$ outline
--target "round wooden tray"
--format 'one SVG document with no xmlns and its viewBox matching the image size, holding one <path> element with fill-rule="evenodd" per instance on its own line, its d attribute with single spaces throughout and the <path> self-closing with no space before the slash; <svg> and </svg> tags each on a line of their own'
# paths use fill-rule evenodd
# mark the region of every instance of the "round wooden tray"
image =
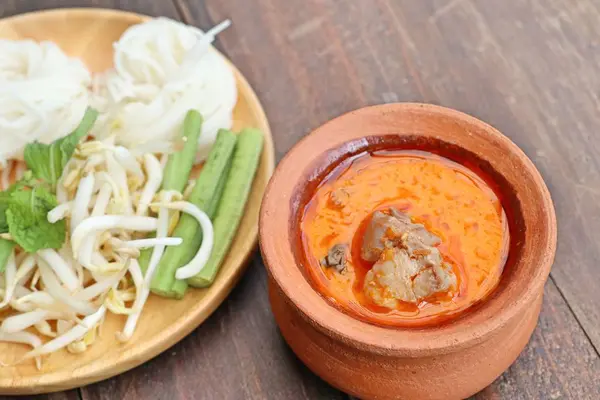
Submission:
<svg viewBox="0 0 600 400">
<path fill-rule="evenodd" d="M 190 289 L 183 300 L 171 300 L 153 296 L 149 298 L 134 336 L 127 344 L 119 344 L 113 334 L 121 329 L 126 318 L 110 314 L 101 330 L 101 336 L 85 353 L 76 355 L 61 351 L 44 358 L 42 370 L 37 370 L 33 362 L 26 362 L 21 365 L 9 367 L 0 367 L 0 394 L 28 394 L 63 390 L 96 382 L 113 376 L 135 367 L 152 358 L 173 345 L 202 323 L 218 306 L 230 292 L 242 274 L 248 257 L 252 254 L 257 242 L 258 218 L 261 201 L 265 188 L 274 168 L 274 151 L 272 138 L 266 116 L 254 92 L 240 72 L 234 67 L 239 94 L 239 98 L 234 113 L 234 130 L 250 126 L 262 129 L 265 135 L 265 147 L 246 210 L 235 240 L 214 284 L 208 289 Z M 0 38 L 15 39 L 52 40 L 70 55 L 81 58 L 92 72 L 104 71 L 112 65 L 112 43 L 117 40 L 126 28 L 149 18 L 145 16 L 119 11 L 96 9 L 62 9 L 26 14 L 0 20 Z M 9 364 L 26 352 L 28 348 L 17 344 L 0 343 L 0 361 Z"/>
</svg>

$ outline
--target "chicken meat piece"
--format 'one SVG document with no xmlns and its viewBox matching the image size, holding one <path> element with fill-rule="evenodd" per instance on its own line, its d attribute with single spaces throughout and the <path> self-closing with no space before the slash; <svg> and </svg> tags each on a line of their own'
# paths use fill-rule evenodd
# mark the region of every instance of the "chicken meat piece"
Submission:
<svg viewBox="0 0 600 400">
<path fill-rule="evenodd" d="M 327 256 L 321 260 L 321 265 L 325 267 L 332 267 L 336 269 L 336 271 L 341 272 L 346 268 L 346 255 L 347 245 L 341 244 L 336 244 L 329 250 Z"/>
<path fill-rule="evenodd" d="M 431 266 L 421 270 L 413 280 L 413 291 L 417 299 L 425 298 L 434 293 L 442 293 L 447 291 L 451 288 L 456 287 L 456 277 L 451 268 L 448 264 L 444 263 L 443 264 Z"/>
<path fill-rule="evenodd" d="M 422 300 L 436 293 L 444 293 L 456 287 L 456 277 L 450 266 L 445 263 L 425 266 L 416 260 L 411 258 L 405 249 L 393 248 L 385 251 L 380 259 L 366 275 L 364 287 L 364 291 L 375 304 L 392 309 L 396 307 L 399 301 L 417 304 Z"/>
<path fill-rule="evenodd" d="M 377 261 L 365 277 L 364 292 L 378 305 L 389 308 L 395 308 L 398 301 L 416 303 L 436 293 L 443 293 L 456 287 L 457 281 L 451 266 L 444 262 L 437 246 L 441 242 L 439 238 L 427 230 L 423 225 L 411 223 L 410 217 L 395 210 L 391 210 L 390 214 L 375 212 L 365 235 L 360 255 L 367 261 Z"/>
<path fill-rule="evenodd" d="M 419 269 L 416 263 L 411 262 L 407 252 L 396 248 L 385 250 L 380 259 L 367 274 L 365 279 L 364 290 L 367 295 L 378 305 L 389 308 L 395 308 L 398 300 L 414 303 L 418 300 L 412 288 L 412 277 L 419 273 Z"/>
<path fill-rule="evenodd" d="M 439 238 L 430 232 L 421 224 L 416 224 L 412 222 L 409 216 L 391 207 L 389 214 L 379 211 L 374 213 L 368 226 L 365 232 L 361 249 L 361 256 L 365 261 L 374 262 L 378 260 L 385 249 L 399 246 L 405 240 L 407 246 L 416 247 L 423 246 L 432 247 L 437 245 L 441 242 Z"/>
</svg>

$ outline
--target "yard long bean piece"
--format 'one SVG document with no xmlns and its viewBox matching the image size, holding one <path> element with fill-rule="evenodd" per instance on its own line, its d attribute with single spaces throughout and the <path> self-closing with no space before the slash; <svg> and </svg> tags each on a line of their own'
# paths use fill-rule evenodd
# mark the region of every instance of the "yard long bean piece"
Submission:
<svg viewBox="0 0 600 400">
<path fill-rule="evenodd" d="M 171 236 L 183 238 L 183 242 L 180 246 L 168 247 L 160 261 L 157 272 L 152 280 L 151 289 L 154 293 L 167 297 L 182 298 L 187 287 L 186 281 L 176 281 L 175 274 L 176 270 L 190 261 L 198 250 L 202 241 L 201 231 L 197 222 L 191 215 L 183 214 Z M 223 186 L 220 181 L 227 178 L 227 173 L 237 139 L 235 134 L 227 130 L 220 130 L 215 143 L 197 179 L 193 190 L 188 201 L 194 204 L 206 213 L 212 219 L 213 214 L 220 197 L 219 188 Z"/>
<path fill-rule="evenodd" d="M 182 132 L 180 139 L 183 144 L 183 148 L 169 156 L 163 175 L 162 190 L 174 190 L 182 193 L 187 183 L 196 157 L 198 141 L 202 126 L 202 116 L 195 110 L 189 110 L 183 123 Z"/>
<path fill-rule="evenodd" d="M 211 285 L 217 274 L 224 258 L 232 242 L 242 217 L 258 165 L 263 146 L 263 134 L 257 129 L 246 129 L 240 133 L 233 158 L 231 168 L 213 221 L 214 233 L 214 245 L 212 253 L 207 263 L 199 274 L 187 280 L 190 285 L 196 287 L 206 287 Z"/>
<path fill-rule="evenodd" d="M 169 156 L 163 175 L 163 179 L 161 185 L 163 190 L 172 190 L 182 193 L 188 180 L 195 160 L 199 138 L 203 122 L 201 114 L 195 110 L 190 110 L 186 115 L 182 126 L 180 139 L 183 144 L 183 148 Z M 150 248 L 142 250 L 138 260 L 141 270 L 145 274 L 152 254 L 153 248 Z"/>
</svg>

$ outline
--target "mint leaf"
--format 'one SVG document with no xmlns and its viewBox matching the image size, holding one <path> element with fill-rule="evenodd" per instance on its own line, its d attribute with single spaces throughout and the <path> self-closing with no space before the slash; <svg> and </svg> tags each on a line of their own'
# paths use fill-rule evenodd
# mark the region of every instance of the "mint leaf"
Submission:
<svg viewBox="0 0 600 400">
<path fill-rule="evenodd" d="M 13 250 L 15 245 L 14 242 L 1 238 L 0 239 L 0 273 L 3 273 L 5 269 L 7 261 L 11 254 Z"/>
<path fill-rule="evenodd" d="M 78 127 L 70 134 L 53 142 L 49 145 L 37 142 L 31 143 L 26 146 L 24 153 L 25 161 L 29 169 L 23 179 L 17 182 L 4 192 L 0 192 L 0 233 L 9 232 L 14 241 L 26 251 L 32 253 L 45 248 L 60 248 L 65 240 L 66 229 L 64 220 L 53 224 L 47 221 L 47 213 L 57 205 L 57 200 L 49 189 L 55 187 L 66 165 L 72 156 L 80 140 L 88 134 L 98 116 L 98 112 L 88 107 Z M 2 254 L 2 242 L 0 242 L 0 262 Z"/>
<path fill-rule="evenodd" d="M 28 168 L 32 171 L 34 177 L 45 181 L 54 187 L 58 181 L 67 163 L 73 154 L 79 141 L 88 134 L 95 122 L 99 112 L 91 108 L 87 108 L 82 120 L 77 128 L 70 134 L 49 144 L 45 144 L 38 142 L 30 143 L 25 147 L 24 158 Z"/>
<path fill-rule="evenodd" d="M 45 248 L 61 248 L 64 242 L 66 230 L 64 221 L 59 221 L 53 224 L 47 221 L 47 213 L 57 205 L 57 201 L 54 195 L 50 193 L 47 189 L 41 186 L 37 186 L 30 190 L 26 188 L 18 189 L 11 193 L 6 212 L 6 221 L 8 225 L 8 229 L 14 241 L 26 251 L 32 253 Z"/>
<path fill-rule="evenodd" d="M 32 171 L 26 171 L 22 178 L 18 181 L 12 184 L 9 188 L 2 192 L 0 192 L 0 233 L 5 233 L 9 231 L 8 226 L 8 222 L 6 218 L 6 212 L 10 203 L 12 194 L 17 191 L 27 187 L 34 187 L 42 184 L 40 181 L 32 177 Z M 1 262 L 1 256 L 0 258 L 0 264 Z"/>
<path fill-rule="evenodd" d="M 0 233 L 7 233 L 9 229 L 8 228 L 8 222 L 6 216 L 6 212 L 8 209 L 8 201 L 0 201 Z"/>
<path fill-rule="evenodd" d="M 8 208 L 11 198 L 10 188 L 5 191 L 0 193 L 0 233 L 4 233 L 8 232 L 8 224 L 6 216 L 6 212 Z"/>
</svg>

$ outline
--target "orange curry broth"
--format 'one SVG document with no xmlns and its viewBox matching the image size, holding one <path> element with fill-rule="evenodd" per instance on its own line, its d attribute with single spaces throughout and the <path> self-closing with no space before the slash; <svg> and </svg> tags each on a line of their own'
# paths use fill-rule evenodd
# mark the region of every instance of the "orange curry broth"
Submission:
<svg viewBox="0 0 600 400">
<path fill-rule="evenodd" d="M 322 182 L 307 205 L 301 218 L 301 240 L 308 273 L 319 292 L 340 308 L 351 315 L 375 324 L 398 326 L 420 326 L 436 324 L 455 316 L 486 297 L 498 284 L 507 255 L 509 237 L 506 217 L 499 199 L 480 177 L 464 166 L 436 155 L 419 151 L 386 151 L 357 156 L 343 162 Z M 445 261 L 451 264 L 457 277 L 458 287 L 454 293 L 436 294 L 417 305 L 403 302 L 394 310 L 375 305 L 362 291 L 365 275 L 372 266 L 359 256 L 364 232 L 374 211 L 388 209 L 390 205 L 409 215 L 414 222 L 422 224 L 430 231 L 440 237 L 442 242 L 438 247 Z M 334 268 L 321 267 L 320 262 L 332 246 L 339 243 L 348 244 L 350 249 L 344 273 L 338 274 Z M 344 187 L 350 195 L 346 205 L 340 209 L 330 199 L 331 191 Z"/>
</svg>

